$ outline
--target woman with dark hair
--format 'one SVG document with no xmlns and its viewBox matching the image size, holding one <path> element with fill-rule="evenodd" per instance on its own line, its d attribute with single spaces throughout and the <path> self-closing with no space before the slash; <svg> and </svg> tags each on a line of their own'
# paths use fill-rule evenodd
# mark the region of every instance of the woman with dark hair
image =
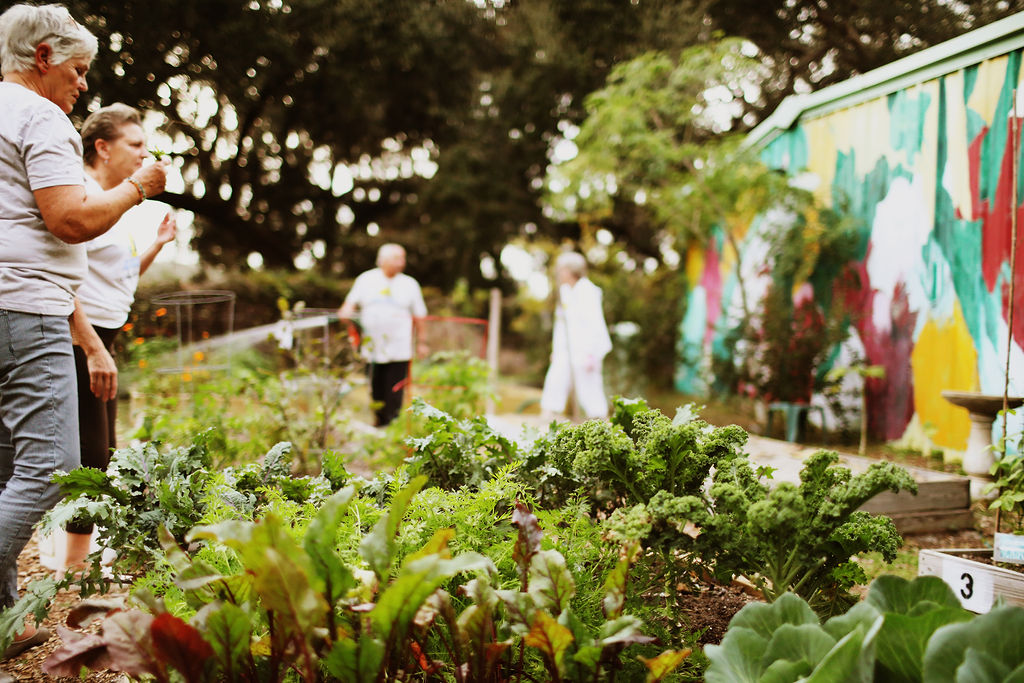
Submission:
<svg viewBox="0 0 1024 683">
<path fill-rule="evenodd" d="M 37 6 L 18 4 L 0 14 L 0 200 L 0 475 L 0 611 L 17 601 L 17 559 L 41 516 L 59 500 L 59 488 L 50 480 L 54 470 L 71 470 L 79 464 L 75 377 L 68 317 L 74 309 L 74 294 L 87 269 L 84 242 L 104 233 L 132 206 L 164 189 L 165 169 L 160 163 L 141 169 L 118 186 L 101 193 L 86 195 L 80 139 L 67 116 L 87 86 L 85 78 L 97 49 L 97 40 L 60 5 Z M 5 660 L 47 640 L 50 633 L 27 623 L 3 654 Z"/>
<path fill-rule="evenodd" d="M 81 466 L 106 470 L 112 450 L 116 447 L 115 428 L 116 421 L 117 369 L 113 360 L 113 345 L 118 332 L 128 319 L 140 275 L 146 271 L 162 248 L 175 239 L 176 227 L 173 213 L 169 212 L 159 225 L 155 241 L 144 251 L 137 251 L 135 237 L 139 231 L 139 217 L 130 210 L 106 233 L 86 243 L 88 271 L 78 291 L 72 323 L 73 349 L 77 377 Z M 141 168 L 148 154 L 140 112 L 127 105 L 116 103 L 95 111 L 85 121 L 81 129 L 87 193 L 99 193 L 116 187 Z M 94 528 L 91 522 L 76 521 L 67 524 L 67 543 L 62 572 L 84 569 Z"/>
</svg>

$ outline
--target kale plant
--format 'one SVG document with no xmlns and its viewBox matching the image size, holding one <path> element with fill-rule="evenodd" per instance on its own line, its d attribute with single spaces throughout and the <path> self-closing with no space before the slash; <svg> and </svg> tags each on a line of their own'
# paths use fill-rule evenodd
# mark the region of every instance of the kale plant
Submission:
<svg viewBox="0 0 1024 683">
<path fill-rule="evenodd" d="M 790 591 L 800 595 L 824 615 L 846 608 L 855 601 L 849 590 L 868 579 L 853 557 L 864 552 L 878 551 L 890 563 L 903 542 L 890 519 L 858 510 L 861 505 L 882 491 L 916 490 L 916 484 L 904 469 L 888 462 L 874 463 L 864 474 L 854 475 L 846 468 L 837 466 L 838 454 L 821 450 L 806 460 L 799 486 L 784 482 L 770 489 L 745 458 L 732 458 L 719 463 L 708 488 L 691 495 L 678 496 L 662 490 L 645 505 L 617 510 L 607 522 L 611 535 L 624 539 L 635 538 L 662 552 L 670 578 L 699 567 L 724 580 L 740 574 L 753 582 L 769 602 Z M 681 567 L 674 560 L 680 552 L 685 559 Z"/>
<path fill-rule="evenodd" d="M 474 417 L 461 420 L 433 407 L 418 397 L 413 400 L 411 411 L 415 416 L 425 421 L 424 437 L 410 437 L 407 441 L 414 451 L 406 460 L 413 474 L 425 474 L 433 485 L 450 490 L 465 486 L 478 487 L 485 481 L 495 476 L 499 469 L 517 461 L 519 456 L 517 444 L 491 428 L 484 417 Z"/>
<path fill-rule="evenodd" d="M 741 456 L 747 435 L 741 428 L 734 426 L 715 428 L 683 411 L 677 419 L 671 419 L 642 402 L 617 398 L 611 422 L 592 420 L 576 426 L 556 425 L 545 435 L 539 438 L 524 463 L 523 473 L 536 488 L 538 498 L 549 506 L 560 505 L 575 491 L 583 489 L 590 495 L 596 507 L 608 510 L 624 505 L 646 503 L 659 494 L 697 495 L 713 468 L 720 464 Z"/>
<path fill-rule="evenodd" d="M 331 483 L 323 477 L 291 477 L 290 443 L 279 443 L 264 456 L 262 462 L 218 471 L 210 467 L 208 443 L 204 433 L 197 436 L 190 446 L 171 448 L 152 442 L 116 450 L 106 471 L 90 468 L 81 468 L 53 476 L 64 494 L 64 499 L 43 517 L 42 532 L 51 532 L 73 520 L 88 520 L 96 524 L 98 545 L 118 551 L 112 571 L 119 577 L 137 576 L 146 571 L 161 553 L 158 529 L 163 528 L 180 543 L 195 525 L 228 519 L 253 519 L 265 508 L 285 500 L 296 505 L 314 505 L 331 494 Z M 92 556 L 91 574 L 83 578 L 91 585 L 102 577 L 97 556 Z"/>
</svg>

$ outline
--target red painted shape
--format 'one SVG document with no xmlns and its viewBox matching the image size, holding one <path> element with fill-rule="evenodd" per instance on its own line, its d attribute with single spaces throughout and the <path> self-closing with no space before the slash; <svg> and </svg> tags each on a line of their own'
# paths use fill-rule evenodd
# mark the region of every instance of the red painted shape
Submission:
<svg viewBox="0 0 1024 683">
<path fill-rule="evenodd" d="M 850 282 L 860 281 L 860 287 L 853 286 L 839 290 L 856 314 L 855 325 L 865 350 L 867 364 L 884 366 L 885 378 L 868 380 L 864 386 L 868 396 L 869 413 L 868 417 L 869 431 L 874 437 L 892 441 L 901 437 L 914 414 L 911 356 L 914 344 L 913 335 L 917 314 L 910 310 L 905 286 L 901 283 L 894 293 L 891 308 L 891 323 L 889 332 L 877 330 L 873 324 L 872 313 L 877 292 L 871 288 L 865 260 L 851 265 L 856 275 Z"/>
<path fill-rule="evenodd" d="M 1016 261 L 1015 286 L 1013 306 L 1015 310 L 1012 335 L 1018 346 L 1024 347 L 1024 265 L 1024 241 L 1021 237 L 1021 230 L 1024 223 L 1024 210 L 1021 206 L 1021 197 L 1014 197 L 1012 139 L 1012 124 L 1008 129 L 994 200 L 990 211 L 987 202 L 981 203 L 977 184 L 974 180 L 974 158 L 972 153 L 972 188 L 976 203 L 982 204 L 982 273 L 988 291 L 994 292 L 997 286 L 1001 288 L 1002 313 L 1004 320 L 1009 321 L 1010 300 L 1009 283 L 1005 275 L 1011 262 L 1012 234 L 1012 207 L 1016 204 L 1018 238 Z M 1024 119 L 1017 118 L 1018 144 Z M 1024 169 L 1018 168 L 1018 174 L 1024 173 Z M 971 150 L 976 146 L 972 143 Z"/>
<path fill-rule="evenodd" d="M 700 283 L 705 292 L 707 316 L 705 337 L 704 342 L 705 348 L 710 348 L 713 340 L 717 323 L 722 307 L 722 294 L 721 255 L 714 240 L 710 240 L 705 253 L 704 267 Z"/>
<path fill-rule="evenodd" d="M 982 272 L 988 291 L 993 292 L 1004 263 L 1010 259 L 1011 219 L 1010 210 L 1012 198 L 1012 167 L 1011 140 L 1012 133 L 1008 132 L 993 205 L 991 209 L 983 218 L 982 241 Z"/>
</svg>

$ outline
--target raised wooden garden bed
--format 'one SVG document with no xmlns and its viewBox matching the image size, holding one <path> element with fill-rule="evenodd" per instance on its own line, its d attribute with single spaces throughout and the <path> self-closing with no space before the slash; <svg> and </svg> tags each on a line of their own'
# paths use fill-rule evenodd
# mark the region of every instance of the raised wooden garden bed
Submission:
<svg viewBox="0 0 1024 683">
<path fill-rule="evenodd" d="M 965 608 L 978 613 L 987 613 L 1001 599 L 1004 603 L 1024 606 L 1024 573 L 991 564 L 993 549 L 924 549 L 919 552 L 919 575 L 933 575 L 942 578 L 952 589 Z"/>
</svg>

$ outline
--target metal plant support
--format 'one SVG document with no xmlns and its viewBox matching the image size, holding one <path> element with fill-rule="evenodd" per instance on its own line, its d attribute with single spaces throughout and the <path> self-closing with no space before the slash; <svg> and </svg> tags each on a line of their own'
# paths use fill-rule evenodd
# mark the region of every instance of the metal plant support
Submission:
<svg viewBox="0 0 1024 683">
<path fill-rule="evenodd" d="M 226 370 L 231 364 L 231 345 L 228 341 L 233 333 L 236 294 L 227 290 L 187 290 L 160 295 L 151 299 L 152 305 L 167 308 L 169 316 L 173 315 L 178 341 L 176 353 L 176 367 L 159 368 L 158 372 L 166 374 L 177 374 L 183 377 L 196 369 L 196 363 L 192 362 L 198 352 L 205 354 L 211 349 L 223 346 L 226 353 L 222 361 L 216 364 L 202 364 L 201 369 L 205 371 Z M 214 323 L 219 317 L 225 333 L 215 338 L 211 337 L 208 329 L 198 329 L 206 321 Z"/>
</svg>

